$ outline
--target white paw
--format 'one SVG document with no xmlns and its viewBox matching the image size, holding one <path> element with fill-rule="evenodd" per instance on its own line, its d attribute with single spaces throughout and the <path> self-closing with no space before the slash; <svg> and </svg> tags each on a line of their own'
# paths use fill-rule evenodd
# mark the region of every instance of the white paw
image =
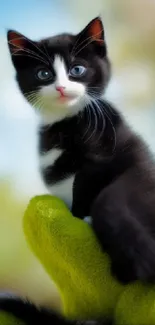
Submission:
<svg viewBox="0 0 155 325">
<path fill-rule="evenodd" d="M 90 216 L 86 216 L 83 220 L 87 223 L 91 225 L 92 223 L 92 217 Z"/>
</svg>

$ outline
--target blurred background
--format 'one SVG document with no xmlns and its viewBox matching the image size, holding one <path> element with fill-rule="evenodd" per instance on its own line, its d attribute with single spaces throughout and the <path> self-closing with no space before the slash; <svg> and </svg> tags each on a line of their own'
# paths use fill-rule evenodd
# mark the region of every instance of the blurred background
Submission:
<svg viewBox="0 0 155 325">
<path fill-rule="evenodd" d="M 100 14 L 103 18 L 106 37 L 109 49 L 109 54 L 113 64 L 113 77 L 107 90 L 106 97 L 115 104 L 124 114 L 133 128 L 145 138 L 154 153 L 155 151 L 155 42 L 155 0 L 96 0 L 90 3 L 90 0 L 9 0 L 1 0 L 0 5 L 0 70 L 1 74 L 0 81 L 0 290 L 10 291 L 26 296 L 36 302 L 48 305 L 59 306 L 59 299 L 56 289 L 42 267 L 30 251 L 25 241 L 22 230 L 22 217 L 29 199 L 34 195 L 47 192 L 38 173 L 37 156 L 37 118 L 31 108 L 24 100 L 18 89 L 14 77 L 14 70 L 11 63 L 6 42 L 6 29 L 15 29 L 33 39 L 37 39 L 65 31 L 79 32 L 91 19 Z"/>
</svg>

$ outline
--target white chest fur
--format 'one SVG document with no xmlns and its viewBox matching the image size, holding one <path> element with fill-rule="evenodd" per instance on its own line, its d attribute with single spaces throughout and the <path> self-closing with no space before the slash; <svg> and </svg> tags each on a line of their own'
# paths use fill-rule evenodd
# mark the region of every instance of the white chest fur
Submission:
<svg viewBox="0 0 155 325">
<path fill-rule="evenodd" d="M 56 183 L 52 185 L 48 185 L 48 189 L 50 193 L 51 194 L 56 196 L 60 198 L 67 204 L 69 208 L 71 208 L 73 197 L 73 188 L 74 176 L 69 176 L 71 177 L 66 178 L 63 180 Z M 59 149 L 53 149 L 40 156 L 40 165 L 41 169 L 45 169 L 49 166 L 53 167 L 52 166 L 61 155 L 62 155 L 63 151 Z"/>
</svg>

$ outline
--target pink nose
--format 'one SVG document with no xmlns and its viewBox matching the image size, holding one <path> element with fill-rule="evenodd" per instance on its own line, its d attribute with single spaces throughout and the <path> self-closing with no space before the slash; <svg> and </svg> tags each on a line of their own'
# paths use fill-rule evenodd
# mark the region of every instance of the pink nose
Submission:
<svg viewBox="0 0 155 325">
<path fill-rule="evenodd" d="M 61 86 L 57 86 L 56 89 L 59 93 L 60 91 L 61 96 L 64 96 L 64 91 L 65 87 Z"/>
</svg>

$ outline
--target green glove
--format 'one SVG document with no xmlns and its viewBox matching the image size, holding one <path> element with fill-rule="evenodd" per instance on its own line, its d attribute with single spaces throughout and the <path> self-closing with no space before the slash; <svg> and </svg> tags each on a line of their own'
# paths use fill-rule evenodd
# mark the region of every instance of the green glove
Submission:
<svg viewBox="0 0 155 325">
<path fill-rule="evenodd" d="M 110 261 L 107 255 L 102 252 L 94 234 L 90 226 L 80 219 L 74 218 L 62 201 L 54 197 L 46 195 L 44 196 L 39 196 L 31 200 L 24 217 L 24 231 L 28 242 L 32 250 L 39 259 L 47 271 L 50 276 L 55 282 L 60 292 L 62 298 L 64 315 L 71 319 L 94 319 L 104 316 L 110 317 L 113 316 L 116 325 L 155 325 L 155 287 L 138 283 L 132 285 L 124 286 L 120 284 L 111 276 L 110 269 Z M 7 325 L 16 325 L 20 323 L 6 322 L 2 323 L 0 317 L 0 324 Z"/>
<path fill-rule="evenodd" d="M 102 252 L 100 246 L 90 225 L 79 219 L 74 218 L 63 202 L 57 198 L 45 195 L 37 197 L 31 200 L 24 217 L 24 231 L 31 248 L 35 254 L 40 260 L 51 277 L 55 282 L 60 292 L 62 298 L 64 309 L 64 315 L 72 319 L 84 318 L 87 319 L 92 319 L 104 316 L 114 316 L 115 323 L 121 325 L 155 325 L 155 287 L 138 283 L 132 285 L 124 286 L 120 284 L 111 276 L 110 267 L 110 261 L 107 255 Z"/>
<path fill-rule="evenodd" d="M 102 252 L 91 227 L 85 222 L 77 218 L 73 217 L 71 213 L 62 201 L 54 197 L 48 196 L 40 196 L 31 200 L 24 217 L 24 232 L 32 250 L 44 266 L 46 270 L 54 281 L 59 289 L 63 304 L 64 310 L 64 314 L 71 319 L 78 319 L 80 315 L 83 319 L 94 318 L 97 316 L 109 315 L 113 312 L 118 296 L 122 290 L 122 286 L 115 281 L 110 274 L 110 265 L 108 257 Z"/>
</svg>

